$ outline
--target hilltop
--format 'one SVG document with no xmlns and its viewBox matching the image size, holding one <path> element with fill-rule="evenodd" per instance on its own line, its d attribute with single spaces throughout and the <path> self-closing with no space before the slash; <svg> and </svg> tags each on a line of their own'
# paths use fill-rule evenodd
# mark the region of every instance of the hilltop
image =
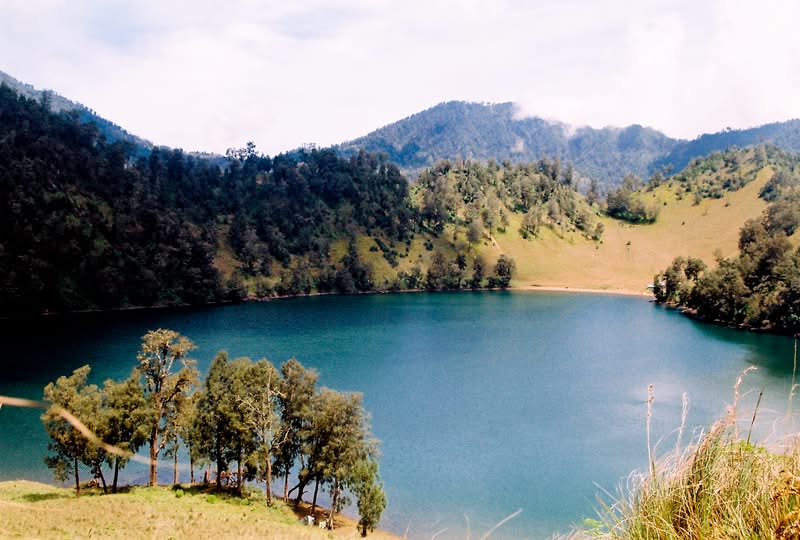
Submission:
<svg viewBox="0 0 800 540">
<path fill-rule="evenodd" d="M 757 144 L 772 143 L 787 151 L 800 151 L 800 120 L 790 120 L 742 130 L 727 128 L 719 132 L 703 135 L 693 140 L 674 139 L 653 128 L 636 125 L 598 129 L 590 127 L 574 128 L 561 122 L 521 114 L 513 103 L 485 104 L 450 100 L 378 129 L 366 135 L 338 145 L 340 151 L 350 153 L 358 149 L 385 153 L 404 171 L 413 176 L 441 160 L 470 159 L 481 161 L 507 159 L 515 163 L 534 161 L 546 156 L 572 163 L 581 176 L 598 180 L 600 184 L 608 187 L 618 185 L 626 172 L 645 178 L 658 171 L 680 172 L 693 159 L 734 146 L 745 147 Z"/>
<path fill-rule="evenodd" d="M 598 129 L 583 127 L 575 130 L 563 123 L 536 117 L 522 117 L 514 103 L 486 104 L 453 101 L 440 104 L 338 146 L 338 150 L 349 153 L 361 148 L 371 151 L 386 153 L 393 162 L 412 175 L 442 160 L 468 159 L 483 161 L 490 159 L 501 161 L 508 159 L 515 163 L 535 161 L 543 157 L 556 157 L 574 164 L 577 171 L 584 176 L 595 178 L 606 185 L 616 183 L 626 171 L 645 176 L 652 161 L 670 151 L 678 142 L 653 129 L 635 125 L 624 128 L 608 128 Z"/>
<path fill-rule="evenodd" d="M 0 70 L 0 84 L 4 84 L 20 95 L 39 102 L 45 101 L 53 112 L 60 113 L 74 111 L 81 123 L 92 123 L 96 125 L 100 133 L 110 142 L 123 141 L 132 145 L 137 155 L 145 155 L 155 146 L 151 142 L 130 133 L 120 126 L 111 121 L 100 116 L 94 111 L 85 105 L 75 102 L 53 91 L 37 89 L 31 85 L 22 82 Z"/>
</svg>

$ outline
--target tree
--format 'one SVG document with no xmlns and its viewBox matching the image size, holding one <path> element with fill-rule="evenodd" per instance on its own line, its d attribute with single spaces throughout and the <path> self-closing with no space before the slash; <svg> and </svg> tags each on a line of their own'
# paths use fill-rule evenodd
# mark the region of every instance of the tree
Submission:
<svg viewBox="0 0 800 540">
<path fill-rule="evenodd" d="M 307 481 L 315 481 L 314 497 L 312 501 L 312 512 L 316 504 L 318 489 L 323 482 L 329 485 L 331 496 L 331 506 L 328 518 L 328 527 L 333 529 L 333 517 L 347 502 L 344 490 L 354 482 L 358 462 L 375 455 L 377 444 L 371 437 L 367 423 L 367 416 L 362 405 L 362 396 L 358 393 L 343 393 L 328 389 L 323 387 L 311 402 L 311 422 L 303 433 L 304 443 L 304 453 L 307 459 L 306 466 L 301 472 L 301 477 Z"/>
<path fill-rule="evenodd" d="M 494 270 L 494 281 L 493 279 L 494 286 L 504 289 L 508 287 L 513 275 L 515 264 L 513 259 L 503 254 L 502 254 L 495 265 Z"/>
<path fill-rule="evenodd" d="M 485 269 L 485 263 L 481 256 L 477 255 L 473 261 L 473 266 L 472 264 L 473 272 L 472 278 L 470 281 L 470 285 L 472 289 L 477 289 L 481 287 L 483 281 Z"/>
<path fill-rule="evenodd" d="M 187 358 L 187 354 L 196 347 L 189 339 L 175 331 L 164 329 L 159 329 L 145 334 L 137 359 L 139 363 L 137 369 L 140 379 L 140 384 L 149 409 L 148 428 L 148 437 L 150 464 L 149 484 L 153 486 L 157 485 L 157 461 L 160 452 L 172 438 L 176 427 L 177 405 L 179 400 L 189 395 L 198 382 L 198 374 L 194 361 Z M 175 362 L 179 362 L 181 366 L 177 373 Z"/>
<path fill-rule="evenodd" d="M 173 485 L 179 484 L 179 459 L 181 444 L 186 444 L 189 449 L 190 467 L 192 484 L 193 480 L 194 455 L 191 446 L 194 442 L 192 435 L 193 425 L 194 418 L 196 414 L 197 392 L 193 392 L 189 395 L 181 394 L 176 401 L 175 405 L 174 422 L 174 428 L 171 432 L 170 437 L 165 448 L 165 457 L 173 457 Z"/>
<path fill-rule="evenodd" d="M 536 206 L 530 208 L 523 217 L 520 229 L 521 234 L 525 237 L 528 235 L 535 237 L 538 233 L 542 218 L 542 212 L 541 207 Z"/>
<path fill-rule="evenodd" d="M 75 480 L 76 494 L 80 496 L 80 483 L 79 462 L 90 466 L 95 474 L 103 476 L 99 468 L 105 458 L 105 452 L 76 428 L 62 415 L 62 411 L 66 411 L 76 417 L 88 428 L 94 432 L 98 431 L 102 420 L 100 416 L 101 394 L 96 385 L 86 385 L 90 369 L 87 364 L 75 370 L 70 377 L 59 377 L 55 383 L 50 383 L 44 388 L 43 395 L 44 400 L 53 403 L 41 418 L 51 440 L 47 448 L 53 453 L 44 460 L 49 468 L 53 469 L 55 478 L 60 481 L 66 481 L 71 474 Z"/>
<path fill-rule="evenodd" d="M 105 421 L 107 425 L 104 441 L 123 450 L 135 453 L 147 440 L 146 426 L 148 417 L 147 405 L 138 382 L 135 377 L 131 377 L 118 383 L 112 380 L 105 381 L 103 391 L 106 411 L 106 417 Z M 113 457 L 113 469 L 112 494 L 117 492 L 119 470 L 127 464 L 129 458 L 116 453 Z"/>
<path fill-rule="evenodd" d="M 244 412 L 245 424 L 250 428 L 255 440 L 255 449 L 253 453 L 254 463 L 260 477 L 264 480 L 268 506 L 272 506 L 272 454 L 276 447 L 280 447 L 281 442 L 277 440 L 279 428 L 280 417 L 278 413 L 280 404 L 279 399 L 280 393 L 280 375 L 273 365 L 265 358 L 248 367 L 245 379 L 246 386 L 244 395 L 238 398 Z"/>
<path fill-rule="evenodd" d="M 229 361 L 226 351 L 219 351 L 212 362 L 202 390 L 199 394 L 193 426 L 194 433 L 192 438 L 196 443 L 196 452 L 216 463 L 217 475 L 216 481 L 217 491 L 221 490 L 223 474 L 228 470 L 228 464 L 235 459 L 239 464 L 237 487 L 241 486 L 242 471 L 241 466 L 250 448 L 251 435 L 244 421 L 244 414 L 239 400 L 245 393 L 246 370 L 251 362 L 245 358 Z"/>
<path fill-rule="evenodd" d="M 361 527 L 361 536 L 365 537 L 368 531 L 373 531 L 378 526 L 381 515 L 387 504 L 386 498 L 378 472 L 378 464 L 376 460 L 368 457 L 359 461 L 354 467 L 352 476 L 351 489 L 357 498 L 357 506 L 359 514 L 358 526 Z"/>
<path fill-rule="evenodd" d="M 445 256 L 442 252 L 437 250 L 433 253 L 426 277 L 426 285 L 428 289 L 435 290 L 440 290 L 446 288 L 448 285 L 448 278 L 450 271 L 450 265 Z"/>
<path fill-rule="evenodd" d="M 281 367 L 281 376 L 280 391 L 278 395 L 281 413 L 280 436 L 281 444 L 276 457 L 275 465 L 276 473 L 284 475 L 284 501 L 288 501 L 290 491 L 288 487 L 289 477 L 292 467 L 300 455 L 303 447 L 303 440 L 301 435 L 310 421 L 311 400 L 315 393 L 318 376 L 316 371 L 304 368 L 300 362 L 293 358 L 283 363 Z M 302 499 L 302 489 L 298 492 L 297 502 Z"/>
</svg>

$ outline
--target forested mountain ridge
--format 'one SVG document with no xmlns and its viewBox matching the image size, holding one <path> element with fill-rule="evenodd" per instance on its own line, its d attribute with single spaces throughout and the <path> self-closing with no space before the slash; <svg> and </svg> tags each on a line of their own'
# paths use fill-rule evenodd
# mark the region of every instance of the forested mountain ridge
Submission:
<svg viewBox="0 0 800 540">
<path fill-rule="evenodd" d="M 706 156 L 715 151 L 722 151 L 732 147 L 746 147 L 761 144 L 772 144 L 783 150 L 791 152 L 800 152 L 800 119 L 792 119 L 782 122 L 775 122 L 748 129 L 733 129 L 727 128 L 719 132 L 708 134 L 704 134 L 691 141 L 680 141 L 664 156 L 652 162 L 649 166 L 651 172 L 668 167 L 674 172 L 683 170 L 695 158 Z"/>
<path fill-rule="evenodd" d="M 0 313 L 5 316 L 135 306 L 192 304 L 327 291 L 349 292 L 408 288 L 441 287 L 436 281 L 424 279 L 435 244 L 452 253 L 451 245 L 419 225 L 419 211 L 409 203 L 407 179 L 383 156 L 361 152 L 345 160 L 330 150 L 299 151 L 270 158 L 256 152 L 254 144 L 229 152 L 224 168 L 209 160 L 195 158 L 179 150 L 155 147 L 144 157 L 127 141 L 109 141 L 93 123 L 83 123 L 77 110 L 52 112 L 47 100 L 29 99 L 0 83 Z M 509 285 L 511 268 L 505 266 L 496 282 L 490 268 L 472 283 Z"/>
<path fill-rule="evenodd" d="M 629 172 L 645 179 L 655 172 L 682 170 L 694 158 L 735 146 L 741 147 L 770 142 L 787 151 L 800 151 L 800 120 L 791 120 L 743 130 L 726 129 L 717 133 L 703 135 L 691 141 L 671 138 L 652 128 L 635 125 L 622 128 L 608 127 L 600 129 L 585 127 L 574 130 L 565 124 L 536 117 L 523 117 L 518 114 L 513 103 L 487 104 L 452 101 L 437 105 L 338 146 L 339 151 L 350 153 L 360 148 L 386 153 L 399 167 L 413 175 L 443 159 L 508 160 L 517 163 L 534 161 L 547 156 L 574 163 L 577 175 L 597 179 L 604 188 L 619 185 L 624 175 Z"/>
<path fill-rule="evenodd" d="M 605 184 L 614 184 L 627 171 L 646 177 L 650 162 L 670 150 L 676 141 L 653 129 L 635 125 L 624 128 L 581 128 L 573 133 L 568 125 L 535 117 L 520 117 L 514 103 L 486 104 L 452 101 L 443 103 L 377 130 L 363 137 L 338 145 L 340 151 L 349 153 L 361 148 L 385 153 L 404 170 L 415 173 L 441 160 L 470 159 L 481 161 L 492 159 L 502 161 L 507 159 L 517 163 L 530 162 L 549 156 L 572 162 L 581 175 L 593 177 Z"/>
<path fill-rule="evenodd" d="M 45 100 L 49 108 L 55 112 L 61 112 L 76 111 L 79 119 L 82 123 L 93 123 L 97 125 L 99 131 L 109 142 L 122 141 L 130 143 L 139 155 L 145 155 L 155 146 L 151 142 L 130 133 L 117 124 L 98 115 L 88 107 L 79 103 L 70 100 L 50 90 L 39 90 L 18 80 L 4 72 L 0 70 L 0 84 L 5 84 L 22 96 L 41 102 Z"/>
<path fill-rule="evenodd" d="M 584 179 L 573 164 L 553 156 L 515 165 L 511 160 L 445 160 L 423 170 L 411 185 L 386 155 L 359 151 L 344 159 L 335 149 L 303 149 L 271 157 L 259 153 L 252 142 L 217 160 L 200 159 L 180 150 L 154 146 L 146 156 L 125 140 L 111 141 L 73 110 L 52 112 L 49 101 L 27 98 L 0 84 L 0 313 L 5 316 L 136 306 L 196 304 L 309 293 L 500 287 L 515 286 L 562 286 L 639 291 L 674 256 L 686 252 L 709 259 L 717 248 L 729 256 L 736 248 L 735 230 L 762 211 L 767 202 L 757 197 L 772 175 L 771 164 L 781 151 L 775 147 L 722 152 L 694 162 L 683 172 L 669 178 L 656 172 L 645 184 L 632 174 L 603 201 L 594 182 L 584 197 L 575 188 Z M 626 132 L 636 145 L 651 132 L 633 127 Z"/>
</svg>

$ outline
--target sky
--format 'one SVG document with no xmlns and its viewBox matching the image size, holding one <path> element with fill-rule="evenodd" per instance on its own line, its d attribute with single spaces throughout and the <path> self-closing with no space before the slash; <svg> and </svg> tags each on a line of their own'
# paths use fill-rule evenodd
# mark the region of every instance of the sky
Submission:
<svg viewBox="0 0 800 540">
<path fill-rule="evenodd" d="M 78 101 L 130 131 L 157 144 L 220 153 L 253 140 L 260 151 L 271 155 L 310 143 L 325 146 L 352 139 L 444 101 L 516 102 L 521 114 L 595 127 L 643 124 L 675 137 L 690 138 L 729 127 L 743 128 L 800 117 L 800 2 L 793 0 L 555 0 L 265 0 L 0 0 L 0 69 L 22 81 Z"/>
</svg>

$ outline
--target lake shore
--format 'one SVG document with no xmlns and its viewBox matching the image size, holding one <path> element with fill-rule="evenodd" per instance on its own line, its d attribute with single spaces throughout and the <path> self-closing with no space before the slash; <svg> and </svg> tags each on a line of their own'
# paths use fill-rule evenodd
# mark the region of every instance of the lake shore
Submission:
<svg viewBox="0 0 800 540">
<path fill-rule="evenodd" d="M 36 314 L 27 314 L 19 316 L 0 316 L 0 321 L 11 321 L 23 319 L 51 318 L 74 315 L 93 315 L 107 313 L 177 310 L 234 305 L 238 303 L 257 302 L 267 302 L 297 298 L 338 295 L 342 296 L 384 294 L 430 293 L 445 292 L 486 292 L 506 290 L 511 291 L 528 291 L 573 293 L 652 297 L 652 293 L 644 289 L 640 291 L 629 289 L 601 289 L 581 287 L 561 286 L 542 286 L 534 284 L 528 285 L 514 285 L 505 289 L 484 287 L 478 288 L 446 289 L 438 290 L 416 289 L 378 290 L 360 291 L 348 293 L 332 291 L 321 292 L 301 293 L 293 295 L 277 295 L 260 298 L 256 297 L 247 297 L 240 302 L 226 301 L 198 304 L 179 304 L 140 306 L 127 306 L 104 309 L 85 309 L 60 312 L 55 311 Z"/>
<path fill-rule="evenodd" d="M 603 289 L 563 286 L 541 286 L 533 285 L 527 285 L 510 287 L 508 290 L 515 291 L 556 292 L 590 294 L 619 295 L 617 296 L 635 296 L 649 298 L 653 298 L 652 292 L 644 289 L 640 291 L 629 289 Z"/>
</svg>

